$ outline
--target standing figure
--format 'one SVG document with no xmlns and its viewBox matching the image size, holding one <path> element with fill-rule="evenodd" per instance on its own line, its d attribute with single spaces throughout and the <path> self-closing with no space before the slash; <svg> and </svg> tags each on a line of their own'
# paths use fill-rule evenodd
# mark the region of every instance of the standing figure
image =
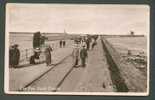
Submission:
<svg viewBox="0 0 155 100">
<path fill-rule="evenodd" d="M 20 52 L 18 48 L 18 45 L 16 44 L 15 43 L 14 48 L 12 52 L 13 52 L 12 56 L 13 60 L 12 58 L 13 67 L 17 67 L 19 63 L 20 57 Z"/>
<path fill-rule="evenodd" d="M 66 43 L 65 39 L 63 42 L 63 47 L 65 47 Z"/>
<path fill-rule="evenodd" d="M 61 39 L 59 43 L 61 49 L 62 46 L 62 41 Z"/>
<path fill-rule="evenodd" d="M 82 48 L 80 52 L 80 55 L 82 67 L 85 67 L 86 66 L 85 62 L 86 64 L 86 58 L 88 57 L 87 50 L 86 48 L 85 50 L 85 46 L 82 46 Z"/>
<path fill-rule="evenodd" d="M 97 43 L 95 39 L 92 39 L 92 46 L 91 44 L 92 48 L 91 46 L 92 50 L 93 50 L 95 46 L 96 44 L 97 46 Z"/>
<path fill-rule="evenodd" d="M 88 38 L 84 41 L 86 41 L 87 49 L 88 51 L 90 47 L 90 38 Z"/>
<path fill-rule="evenodd" d="M 49 45 L 47 48 L 46 46 L 45 53 L 45 61 L 47 66 L 49 66 L 51 63 L 51 53 L 52 49 Z"/>
<path fill-rule="evenodd" d="M 75 59 L 75 66 L 77 67 L 78 66 L 79 58 L 79 48 L 78 43 L 76 43 L 73 50 L 73 59 Z"/>
</svg>

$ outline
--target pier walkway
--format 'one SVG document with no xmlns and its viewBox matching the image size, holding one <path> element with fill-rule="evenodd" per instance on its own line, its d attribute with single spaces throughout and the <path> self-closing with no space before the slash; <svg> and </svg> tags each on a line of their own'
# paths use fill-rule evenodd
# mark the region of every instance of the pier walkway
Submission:
<svg viewBox="0 0 155 100">
<path fill-rule="evenodd" d="M 10 90 L 18 90 L 35 79 L 36 78 L 47 71 L 52 67 L 54 66 L 48 66 L 48 68 L 44 62 L 43 64 L 39 64 L 26 67 L 20 68 L 10 68 L 9 71 L 10 74 L 9 77 L 10 75 L 9 80 L 10 78 L 9 83 L 11 83 L 9 86 Z M 60 48 L 55 51 L 51 52 L 52 58 L 52 64 L 56 64 L 62 60 L 67 56 L 71 54 L 73 49 L 71 47 L 68 47 L 64 48 Z"/>
</svg>

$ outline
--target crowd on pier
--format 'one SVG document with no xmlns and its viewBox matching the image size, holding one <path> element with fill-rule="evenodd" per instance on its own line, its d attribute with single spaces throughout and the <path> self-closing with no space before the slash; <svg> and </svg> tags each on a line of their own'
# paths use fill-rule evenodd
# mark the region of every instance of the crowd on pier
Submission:
<svg viewBox="0 0 155 100">
<path fill-rule="evenodd" d="M 98 37 L 98 35 L 84 35 L 86 36 L 74 37 L 74 39 L 73 56 L 76 62 L 75 61 L 75 66 L 79 66 L 80 63 L 82 67 L 85 67 L 86 65 L 86 60 L 88 57 L 88 52 L 89 50 L 93 50 L 95 46 L 97 43 L 96 41 Z M 50 46 L 52 45 L 47 45 L 45 42 L 48 38 L 43 35 L 39 32 L 35 32 L 33 36 L 33 53 L 29 58 L 29 64 L 36 64 L 38 63 L 37 60 L 40 59 L 40 54 L 42 53 L 44 54 L 46 66 L 48 66 L 52 65 L 51 52 L 53 51 L 53 47 Z M 13 44 L 15 45 L 10 46 L 9 51 L 9 66 L 14 68 L 19 67 L 20 57 L 20 51 L 18 47 L 20 45 L 16 44 Z M 59 40 L 59 46 L 60 48 L 64 48 L 66 45 L 66 41 L 65 39 Z M 42 50 L 43 49 L 45 50 Z"/>
</svg>

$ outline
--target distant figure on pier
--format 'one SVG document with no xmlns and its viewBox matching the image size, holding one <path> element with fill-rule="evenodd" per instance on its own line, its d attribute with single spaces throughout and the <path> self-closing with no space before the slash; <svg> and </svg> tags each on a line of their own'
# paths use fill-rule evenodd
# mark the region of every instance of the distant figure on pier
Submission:
<svg viewBox="0 0 155 100">
<path fill-rule="evenodd" d="M 98 35 L 94 35 L 92 36 L 95 41 L 98 39 Z"/>
<path fill-rule="evenodd" d="M 13 47 L 12 54 L 12 63 L 13 67 L 17 67 L 19 63 L 20 57 L 20 52 L 18 48 L 18 45 L 16 43 Z"/>
<path fill-rule="evenodd" d="M 86 37 L 88 38 L 85 40 L 87 46 L 87 50 L 91 49 L 90 48 L 90 42 L 91 42 L 90 38 Z"/>
<path fill-rule="evenodd" d="M 81 50 L 80 53 L 81 63 L 82 67 L 85 67 L 86 66 L 85 62 L 86 64 L 86 58 L 88 57 L 87 50 L 85 47 L 85 45 L 83 45 Z"/>
<path fill-rule="evenodd" d="M 97 45 L 96 39 L 92 39 L 92 46 L 91 44 L 92 51 L 94 49 L 95 45 Z"/>
<path fill-rule="evenodd" d="M 47 46 L 45 50 L 45 61 L 47 66 L 50 66 L 51 64 L 51 51 L 53 51 L 53 49 L 49 46 Z"/>
<path fill-rule="evenodd" d="M 66 41 L 64 39 L 62 43 L 63 45 L 64 48 L 66 44 Z"/>
<path fill-rule="evenodd" d="M 127 54 L 128 56 L 132 55 L 132 54 L 131 50 L 128 50 Z"/>
<path fill-rule="evenodd" d="M 61 49 L 62 47 L 62 41 L 61 39 L 59 43 L 60 47 Z"/>
</svg>

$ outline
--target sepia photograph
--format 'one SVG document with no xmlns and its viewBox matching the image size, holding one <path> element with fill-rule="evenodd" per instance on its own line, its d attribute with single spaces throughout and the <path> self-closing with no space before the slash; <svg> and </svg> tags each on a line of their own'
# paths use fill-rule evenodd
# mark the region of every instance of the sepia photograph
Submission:
<svg viewBox="0 0 155 100">
<path fill-rule="evenodd" d="M 150 71 L 149 69 L 150 35 L 150 9 L 149 5 L 102 4 L 50 4 L 44 3 L 40 4 L 24 3 L 6 3 L 5 38 L 5 75 L 4 90 L 6 94 L 53 95 L 92 95 L 125 96 L 149 96 Z"/>
</svg>

